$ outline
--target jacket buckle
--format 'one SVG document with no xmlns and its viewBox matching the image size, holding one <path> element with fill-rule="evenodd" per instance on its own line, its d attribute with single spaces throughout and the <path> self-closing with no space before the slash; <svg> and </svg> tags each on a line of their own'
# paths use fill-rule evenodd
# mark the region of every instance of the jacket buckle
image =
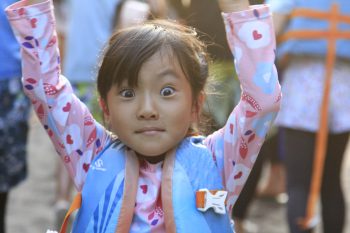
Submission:
<svg viewBox="0 0 350 233">
<path fill-rule="evenodd" d="M 229 192 L 222 190 L 217 190 L 199 189 L 196 193 L 196 206 L 198 210 L 204 212 L 208 210 L 209 208 L 213 208 L 214 212 L 220 214 L 225 214 L 226 212 L 226 201 L 227 193 Z"/>
</svg>

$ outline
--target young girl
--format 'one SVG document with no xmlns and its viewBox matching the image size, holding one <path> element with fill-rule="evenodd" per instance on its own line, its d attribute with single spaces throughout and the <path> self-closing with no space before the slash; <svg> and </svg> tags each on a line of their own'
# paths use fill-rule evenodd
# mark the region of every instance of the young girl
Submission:
<svg viewBox="0 0 350 233">
<path fill-rule="evenodd" d="M 248 1 L 236 1 L 231 4 L 223 0 L 222 5 L 225 12 L 234 9 L 244 11 L 223 14 L 230 46 L 235 53 L 236 67 L 242 87 L 242 97 L 223 128 L 207 137 L 199 136 L 193 125 L 197 124 L 204 97 L 204 87 L 207 79 L 208 61 L 203 44 L 196 38 L 194 30 L 171 22 L 156 21 L 116 32 L 111 38 L 99 71 L 97 82 L 101 105 L 104 112 L 107 129 L 95 122 L 87 108 L 75 96 L 67 79 L 60 75 L 60 63 L 51 0 L 32 5 L 27 1 L 21 1 L 6 8 L 8 17 L 22 47 L 23 71 L 23 84 L 27 94 L 31 99 L 38 116 L 67 168 L 81 196 L 80 208 L 73 227 L 74 232 L 233 232 L 226 209 L 230 212 L 246 180 L 269 128 L 279 108 L 281 93 L 274 65 L 274 33 L 269 12 L 267 6 L 260 6 L 247 10 Z"/>
</svg>

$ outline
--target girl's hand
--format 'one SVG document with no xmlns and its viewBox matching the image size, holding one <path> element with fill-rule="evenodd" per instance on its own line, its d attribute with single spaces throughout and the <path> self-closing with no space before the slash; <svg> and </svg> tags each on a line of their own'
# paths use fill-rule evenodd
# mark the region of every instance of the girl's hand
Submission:
<svg viewBox="0 0 350 233">
<path fill-rule="evenodd" d="M 40 3 L 47 1 L 45 0 L 27 0 L 27 5 L 32 5 Z"/>
<path fill-rule="evenodd" d="M 120 29 L 136 25 L 141 23 L 147 20 L 150 10 L 150 8 L 148 4 L 144 2 L 133 0 L 129 0 L 124 2 L 118 15 L 116 25 L 117 23 L 117 29 Z"/>
<path fill-rule="evenodd" d="M 150 8 L 151 14 L 157 18 L 167 18 L 168 10 L 168 8 L 166 0 L 147 0 L 146 2 L 149 4 Z"/>
<path fill-rule="evenodd" d="M 290 18 L 288 14 L 276 13 L 274 11 L 273 16 L 273 20 L 276 36 L 277 36 L 281 35 L 285 28 L 287 23 L 288 23 L 289 19 Z"/>
<path fill-rule="evenodd" d="M 249 6 L 249 1 L 247 0 L 218 0 L 219 5 L 221 10 L 222 11 L 226 13 L 232 12 L 239 11 L 247 10 Z"/>
</svg>

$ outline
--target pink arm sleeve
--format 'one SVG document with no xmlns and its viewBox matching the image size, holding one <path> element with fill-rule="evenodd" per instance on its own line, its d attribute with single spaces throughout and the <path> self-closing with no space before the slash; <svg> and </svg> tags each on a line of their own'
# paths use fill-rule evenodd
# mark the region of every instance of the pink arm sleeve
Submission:
<svg viewBox="0 0 350 233">
<path fill-rule="evenodd" d="M 74 95 L 70 84 L 66 78 L 61 76 L 59 51 L 53 11 L 52 1 L 49 0 L 42 3 L 29 6 L 26 5 L 26 1 L 20 1 L 6 8 L 6 12 L 17 39 L 21 46 L 22 66 L 24 91 L 31 100 L 34 109 L 38 117 L 54 145 L 57 152 L 63 161 L 79 192 L 82 187 L 91 162 L 93 158 L 102 148 L 104 144 L 108 141 L 109 137 L 103 127 L 95 122 L 87 107 Z"/>
<path fill-rule="evenodd" d="M 223 128 L 215 132 L 206 139 L 206 144 L 211 151 L 223 177 L 224 186 L 229 192 L 227 204 L 230 212 L 246 181 L 263 143 L 266 135 L 279 109 L 281 96 L 281 92 L 276 70 L 274 63 L 275 55 L 275 40 L 271 17 L 268 7 L 264 6 L 257 6 L 246 11 L 223 14 L 229 46 L 235 58 L 235 63 L 236 71 L 240 81 L 242 92 L 241 99 L 230 115 L 227 122 Z"/>
</svg>

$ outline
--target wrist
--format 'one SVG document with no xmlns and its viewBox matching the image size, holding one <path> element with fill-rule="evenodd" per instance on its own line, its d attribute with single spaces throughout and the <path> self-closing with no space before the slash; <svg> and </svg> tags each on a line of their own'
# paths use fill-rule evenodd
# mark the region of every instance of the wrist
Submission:
<svg viewBox="0 0 350 233">
<path fill-rule="evenodd" d="M 221 10 L 226 13 L 232 12 L 243 11 L 249 9 L 249 1 L 247 0 L 219 0 L 219 5 Z"/>
</svg>

